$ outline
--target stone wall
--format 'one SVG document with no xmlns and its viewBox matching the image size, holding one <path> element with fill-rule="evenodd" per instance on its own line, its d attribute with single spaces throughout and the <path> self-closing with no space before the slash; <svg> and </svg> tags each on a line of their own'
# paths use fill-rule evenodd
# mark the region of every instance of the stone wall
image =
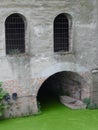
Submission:
<svg viewBox="0 0 98 130">
<path fill-rule="evenodd" d="M 11 99 L 11 106 L 8 111 L 5 115 L 6 117 L 26 115 L 31 113 L 33 114 L 37 112 L 37 104 L 36 97 L 39 89 L 44 81 L 49 77 L 54 74 L 58 72 L 67 71 L 74 72 L 78 74 L 83 77 L 86 82 L 83 88 L 82 87 L 83 92 L 82 99 L 86 97 L 92 97 L 93 88 L 92 81 L 92 75 L 91 70 L 97 67 L 97 50 L 98 46 L 97 39 L 97 30 L 96 28 L 98 24 L 97 21 L 97 0 L 72 0 L 74 1 L 66 0 L 32 0 L 30 1 L 26 0 L 22 1 L 18 0 L 0 0 L 0 80 L 4 82 L 3 87 L 6 91 L 8 91 L 11 96 L 13 92 L 14 93 L 18 93 L 18 98 L 16 102 Z M 25 37 L 26 53 L 21 55 L 17 55 L 9 56 L 11 55 L 6 55 L 5 50 L 6 46 L 5 41 L 5 21 L 8 16 L 14 13 L 18 13 L 24 16 L 26 24 L 26 35 Z M 67 13 L 71 15 L 72 25 L 70 35 L 70 43 L 71 49 L 70 53 L 66 54 L 54 53 L 53 50 L 53 23 L 56 16 L 61 13 Z M 28 107 L 30 108 L 30 113 L 28 108 Z M 17 111 L 19 107 L 20 111 Z"/>
</svg>

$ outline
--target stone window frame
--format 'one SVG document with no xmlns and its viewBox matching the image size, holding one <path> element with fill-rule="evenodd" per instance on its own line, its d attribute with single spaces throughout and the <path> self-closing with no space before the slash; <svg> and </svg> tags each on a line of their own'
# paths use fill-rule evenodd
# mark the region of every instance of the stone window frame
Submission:
<svg viewBox="0 0 98 130">
<path fill-rule="evenodd" d="M 73 25 L 74 23 L 72 22 L 74 22 L 71 14 L 63 12 L 64 13 L 58 13 L 54 18 L 55 21 L 55 19 L 56 17 L 61 14 L 65 14 L 68 19 L 69 23 L 69 51 L 61 51 L 55 52 L 54 50 L 54 20 L 53 22 L 53 50 L 55 54 L 62 54 L 60 55 L 64 54 L 62 55 L 68 54 L 72 54 L 73 52 L 73 30 L 74 26 Z"/>
<path fill-rule="evenodd" d="M 5 28 L 6 30 L 5 26 L 5 22 L 8 17 L 13 14 L 19 14 L 22 18 L 24 22 L 25 28 L 25 52 L 23 54 L 24 55 L 28 54 L 27 55 L 30 53 L 30 45 L 28 45 L 29 41 L 29 30 L 28 21 L 24 13 L 17 11 L 11 11 L 10 13 L 6 14 L 5 18 L 4 19 L 4 34 L 5 48 L 5 54 L 3 55 L 7 56 L 5 55 L 9 56 L 9 54 L 6 54 L 6 32 Z M 21 54 L 22 56 L 22 53 L 20 53 Z"/>
</svg>

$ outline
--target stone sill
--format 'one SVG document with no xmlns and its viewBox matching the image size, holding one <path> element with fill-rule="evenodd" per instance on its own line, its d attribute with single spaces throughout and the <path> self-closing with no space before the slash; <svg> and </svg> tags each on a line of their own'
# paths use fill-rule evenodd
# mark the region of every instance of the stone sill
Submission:
<svg viewBox="0 0 98 130">
<path fill-rule="evenodd" d="M 54 55 L 72 55 L 75 54 L 71 51 L 67 52 L 60 51 L 62 52 L 54 52 Z"/>
</svg>

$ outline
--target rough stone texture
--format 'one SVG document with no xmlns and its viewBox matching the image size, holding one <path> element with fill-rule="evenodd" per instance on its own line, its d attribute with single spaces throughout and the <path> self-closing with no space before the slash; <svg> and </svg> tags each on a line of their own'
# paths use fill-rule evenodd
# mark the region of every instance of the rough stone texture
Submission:
<svg viewBox="0 0 98 130">
<path fill-rule="evenodd" d="M 98 70 L 94 71 L 93 72 L 93 103 L 98 104 Z"/>
<path fill-rule="evenodd" d="M 61 103 L 68 107 L 72 109 L 85 109 L 87 105 L 85 104 L 81 101 L 68 96 L 60 96 L 59 98 Z"/>
<path fill-rule="evenodd" d="M 20 1 L 22 0 L 0 0 L 0 80 L 4 82 L 3 88 L 7 90 L 11 96 L 13 92 L 14 93 L 18 93 L 18 97 L 23 97 L 25 98 L 20 98 L 16 101 L 11 101 L 11 105 L 8 111 L 5 115 L 6 117 L 15 116 L 20 116 L 29 114 L 28 106 L 30 109 L 30 113 L 34 114 L 38 111 L 37 107 L 37 103 L 36 99 L 38 91 L 44 81 L 50 77 L 50 76 L 56 74 L 54 73 L 65 71 L 65 74 L 70 71 L 81 76 L 84 82 L 81 84 L 82 90 L 81 100 L 89 96 L 92 100 L 92 103 L 97 97 L 93 97 L 94 93 L 93 86 L 96 81 L 92 75 L 92 70 L 98 68 L 98 39 L 98 1 L 96 0 L 29 0 L 31 1 L 26 0 Z M 5 41 L 5 21 L 8 16 L 13 13 L 18 13 L 24 16 L 26 24 L 26 34 L 25 39 L 26 53 L 22 55 L 16 55 L 12 56 L 6 55 L 5 46 L 6 46 Z M 72 17 L 72 26 L 70 32 L 70 51 L 68 54 L 58 53 L 53 53 L 53 23 L 56 16 L 61 13 L 69 13 Z M 16 108 L 19 107 L 20 111 Z M 96 96 L 98 96 L 97 93 L 96 91 Z M 33 95 L 30 97 L 28 96 Z"/>
<path fill-rule="evenodd" d="M 5 102 L 5 104 L 8 106 L 7 111 L 5 108 L 4 115 L 6 117 L 12 118 L 15 117 L 26 116 L 36 114 L 38 113 L 34 110 L 36 109 L 37 111 L 37 109 L 38 108 L 34 107 L 38 105 L 34 103 L 36 103 L 35 98 L 31 95 L 27 95 L 29 96 L 23 96 L 19 97 L 18 95 L 18 99 L 14 101 L 14 100 L 11 99 L 9 102 Z"/>
</svg>

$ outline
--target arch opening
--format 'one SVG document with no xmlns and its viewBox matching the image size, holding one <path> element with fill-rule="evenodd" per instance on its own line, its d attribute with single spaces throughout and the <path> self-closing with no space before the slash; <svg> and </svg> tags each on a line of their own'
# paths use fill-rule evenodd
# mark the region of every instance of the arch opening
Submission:
<svg viewBox="0 0 98 130">
<path fill-rule="evenodd" d="M 71 21 L 71 16 L 69 14 L 65 13 L 62 13 L 57 16 L 56 17 L 54 20 L 54 52 L 69 52 L 70 50 L 69 39 L 70 41 L 70 32 L 69 34 L 71 26 L 72 19 Z"/>
<path fill-rule="evenodd" d="M 24 17 L 25 16 L 20 15 L 22 14 L 15 13 L 13 14 L 12 14 L 6 18 L 5 23 L 5 34 L 6 50 L 6 54 L 10 54 L 17 53 L 15 54 L 20 53 L 24 53 L 25 51 L 25 25 L 26 27 L 25 22 L 26 21 Z"/>
<path fill-rule="evenodd" d="M 83 78 L 78 74 L 74 72 L 66 71 L 62 71 L 64 72 L 59 72 L 54 74 L 44 81 L 44 82 L 39 89 L 37 96 L 37 102 L 38 100 L 43 108 L 44 106 L 44 104 L 48 104 L 49 102 L 51 105 L 51 102 L 56 101 L 56 102 L 59 101 L 60 96 L 68 96 L 78 100 L 83 100 L 81 99 L 82 95 L 82 92 L 83 86 L 85 82 Z"/>
</svg>

